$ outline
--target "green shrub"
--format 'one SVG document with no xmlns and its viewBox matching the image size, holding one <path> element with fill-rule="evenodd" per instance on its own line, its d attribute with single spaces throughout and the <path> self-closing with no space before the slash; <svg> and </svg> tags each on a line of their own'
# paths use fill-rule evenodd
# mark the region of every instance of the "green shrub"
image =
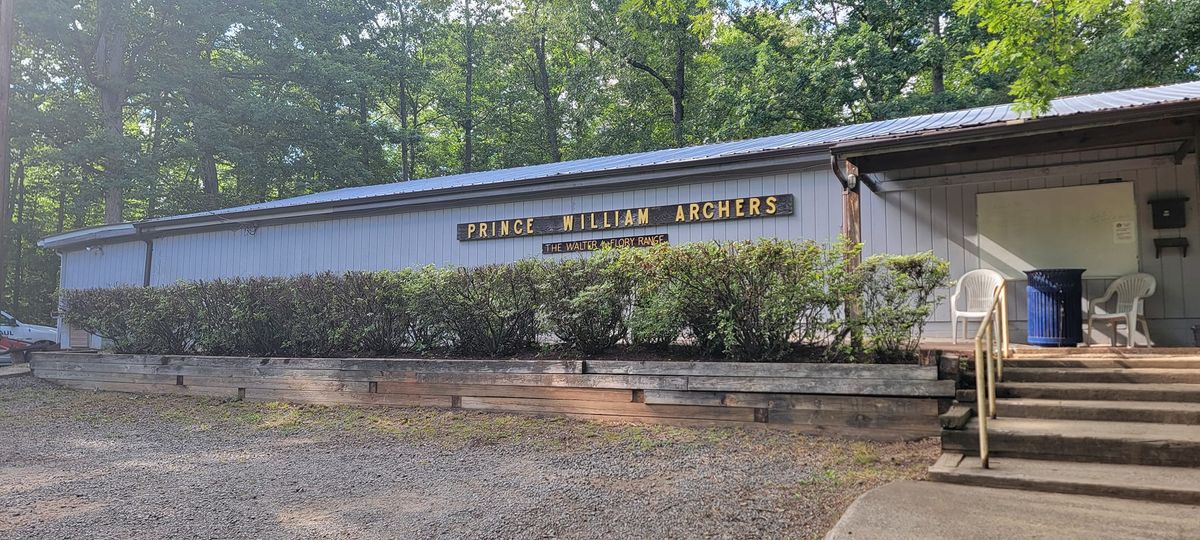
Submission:
<svg viewBox="0 0 1200 540">
<path fill-rule="evenodd" d="M 949 263 L 928 252 L 912 255 L 879 255 L 868 258 L 860 267 L 862 305 L 861 324 L 866 332 L 870 350 L 878 359 L 887 361 L 911 357 L 916 353 L 924 327 L 940 298 L 936 292 L 949 285 Z"/>
<path fill-rule="evenodd" d="M 410 329 L 412 311 L 404 282 L 411 277 L 412 271 L 395 272 L 352 272 L 342 275 L 329 273 L 291 278 L 291 301 L 288 309 L 292 314 L 289 337 L 284 347 L 289 355 L 331 357 L 353 355 L 381 356 L 394 355 L 411 350 Z"/>
<path fill-rule="evenodd" d="M 456 270 L 451 269 L 440 269 L 430 265 L 401 275 L 393 275 L 393 284 L 408 303 L 410 310 L 410 319 L 408 340 L 413 351 L 419 353 L 426 353 L 450 349 L 452 336 L 446 313 L 443 309 L 445 301 L 443 294 Z"/>
<path fill-rule="evenodd" d="M 599 353 L 612 347 L 625 337 L 627 330 L 626 319 L 632 300 L 634 279 L 619 262 L 619 255 L 614 251 L 604 251 L 587 258 L 573 258 L 546 262 L 538 266 L 537 285 L 542 307 L 541 312 L 542 326 L 569 347 L 589 355 Z"/>
<path fill-rule="evenodd" d="M 678 339 L 686 326 L 677 303 L 677 296 L 671 291 L 671 282 L 663 268 L 662 262 L 670 253 L 669 246 L 661 244 L 648 249 L 632 249 L 618 250 L 616 259 L 612 261 L 622 272 L 633 279 L 633 296 L 626 323 L 629 329 L 629 336 L 632 344 L 649 349 L 661 351 Z"/>
<path fill-rule="evenodd" d="M 296 321 L 293 278 L 252 278 L 242 279 L 218 280 L 194 283 L 188 288 L 196 295 L 197 325 L 195 351 L 203 354 L 231 356 L 288 356 L 292 351 L 286 345 L 300 327 Z"/>
<path fill-rule="evenodd" d="M 543 328 L 571 348 L 587 354 L 599 354 L 628 336 L 633 344 L 661 350 L 681 337 L 707 355 L 722 355 L 734 361 L 777 361 L 823 349 L 827 356 L 870 356 L 878 362 L 913 357 L 924 326 L 939 299 L 936 292 L 947 285 L 948 264 L 928 253 L 908 256 L 872 256 L 856 268 L 847 263 L 857 257 L 859 245 L 765 240 L 757 242 L 709 243 L 597 252 L 586 258 L 557 261 L 527 261 L 468 269 L 427 267 L 414 270 L 219 280 L 150 288 L 133 287 L 62 291 L 60 299 L 66 323 L 100 336 L 117 352 L 132 353 L 280 356 L 383 356 L 444 351 L 469 356 L 506 356 L 533 348 Z"/>
<path fill-rule="evenodd" d="M 506 356 L 530 349 L 535 345 L 538 333 L 537 314 L 538 302 L 536 280 L 538 262 L 525 260 L 505 265 L 492 265 L 444 272 L 437 281 L 439 290 L 431 300 L 443 318 L 452 351 L 462 355 Z"/>
<path fill-rule="evenodd" d="M 413 318 L 412 292 L 408 285 L 415 273 L 409 269 L 395 272 L 353 272 L 346 275 L 342 287 L 343 301 L 338 303 L 340 313 L 334 313 L 333 317 L 343 317 L 350 322 L 344 326 L 344 337 L 342 341 L 343 354 L 375 356 L 392 356 L 415 350 L 412 334 Z"/>
<path fill-rule="evenodd" d="M 185 286 L 172 287 L 170 294 L 161 294 L 157 290 L 138 287 L 121 287 L 105 289 L 69 290 L 60 292 L 60 306 L 67 324 L 101 337 L 115 352 L 171 354 L 185 352 L 189 349 L 195 330 L 193 316 Z"/>
<path fill-rule="evenodd" d="M 674 308 L 680 313 L 697 345 L 706 353 L 722 353 L 735 361 L 776 361 L 790 356 L 796 347 L 823 346 L 840 325 L 838 315 L 847 274 L 841 246 L 825 247 L 814 242 L 792 242 L 777 240 L 763 240 L 758 242 L 712 243 L 691 244 L 676 248 L 666 255 L 662 264 L 671 294 L 675 296 Z"/>
<path fill-rule="evenodd" d="M 721 285 L 718 281 L 719 277 L 715 269 L 722 264 L 723 248 L 719 243 L 695 243 L 676 247 L 666 247 L 656 250 L 653 260 L 655 278 L 661 281 L 657 293 L 664 296 L 651 299 L 661 314 L 663 310 L 673 311 L 675 316 L 683 323 L 683 338 L 696 346 L 702 354 L 711 356 L 723 354 L 725 347 L 721 326 L 722 298 L 716 297 Z M 669 323 L 671 315 L 659 319 L 665 328 Z"/>
</svg>

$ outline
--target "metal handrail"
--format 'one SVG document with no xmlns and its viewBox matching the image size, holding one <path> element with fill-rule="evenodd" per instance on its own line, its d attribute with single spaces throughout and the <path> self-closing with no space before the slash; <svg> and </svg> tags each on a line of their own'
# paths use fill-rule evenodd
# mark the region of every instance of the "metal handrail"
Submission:
<svg viewBox="0 0 1200 540">
<path fill-rule="evenodd" d="M 996 418 L 996 383 L 1003 378 L 1003 360 L 1010 355 L 1007 309 L 1007 285 L 1002 283 L 996 290 L 974 339 L 975 351 L 976 404 L 978 420 L 980 462 L 983 468 L 988 468 L 989 458 L 987 425 L 989 417 Z"/>
</svg>

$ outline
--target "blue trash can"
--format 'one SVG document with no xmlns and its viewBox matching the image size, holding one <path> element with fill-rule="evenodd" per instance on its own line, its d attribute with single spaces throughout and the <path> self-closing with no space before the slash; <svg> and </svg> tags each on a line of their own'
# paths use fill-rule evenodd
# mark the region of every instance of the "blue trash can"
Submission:
<svg viewBox="0 0 1200 540">
<path fill-rule="evenodd" d="M 1027 290 L 1028 332 L 1027 342 L 1032 345 L 1049 346 L 1074 346 L 1082 341 L 1082 275 L 1085 269 L 1039 269 L 1025 272 L 1028 278 Z"/>
</svg>

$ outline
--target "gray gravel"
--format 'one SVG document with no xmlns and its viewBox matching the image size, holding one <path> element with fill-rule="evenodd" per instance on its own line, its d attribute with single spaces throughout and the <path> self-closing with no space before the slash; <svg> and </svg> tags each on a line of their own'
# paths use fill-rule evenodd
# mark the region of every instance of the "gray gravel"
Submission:
<svg viewBox="0 0 1200 540">
<path fill-rule="evenodd" d="M 0 538 L 608 538 L 612 537 L 697 538 L 820 538 L 854 497 L 889 480 L 919 477 L 937 454 L 934 442 L 882 444 L 842 441 L 755 430 L 673 428 L 429 409 L 325 407 L 233 402 L 187 397 L 154 397 L 70 391 L 27 377 L 0 380 Z"/>
</svg>

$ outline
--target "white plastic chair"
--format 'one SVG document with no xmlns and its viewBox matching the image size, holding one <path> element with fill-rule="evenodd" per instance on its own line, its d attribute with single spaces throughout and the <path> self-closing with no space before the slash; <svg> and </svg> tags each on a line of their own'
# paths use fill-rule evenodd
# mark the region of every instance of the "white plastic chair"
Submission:
<svg viewBox="0 0 1200 540">
<path fill-rule="evenodd" d="M 1118 278 L 1107 289 L 1103 296 L 1089 301 L 1087 328 L 1087 337 L 1091 338 L 1094 321 L 1109 322 L 1113 324 L 1112 346 L 1116 346 L 1117 330 L 1118 325 L 1125 323 L 1127 331 L 1127 347 L 1134 347 L 1134 335 L 1136 331 L 1136 325 L 1140 323 L 1147 341 L 1147 347 L 1152 346 L 1147 320 L 1141 315 L 1144 298 L 1152 296 L 1156 290 L 1156 279 L 1151 275 L 1144 273 L 1135 273 Z M 1116 308 L 1110 313 L 1097 313 L 1096 309 L 1111 300 L 1116 295 Z"/>
<path fill-rule="evenodd" d="M 984 269 L 978 269 L 967 272 L 959 279 L 950 300 L 953 343 L 958 343 L 958 320 L 962 320 L 964 337 L 969 336 L 968 329 L 968 321 L 973 320 L 982 321 L 985 316 L 997 289 L 1004 285 L 1004 277 L 994 270 Z M 965 294 L 965 309 L 959 310 L 959 298 Z"/>
</svg>

